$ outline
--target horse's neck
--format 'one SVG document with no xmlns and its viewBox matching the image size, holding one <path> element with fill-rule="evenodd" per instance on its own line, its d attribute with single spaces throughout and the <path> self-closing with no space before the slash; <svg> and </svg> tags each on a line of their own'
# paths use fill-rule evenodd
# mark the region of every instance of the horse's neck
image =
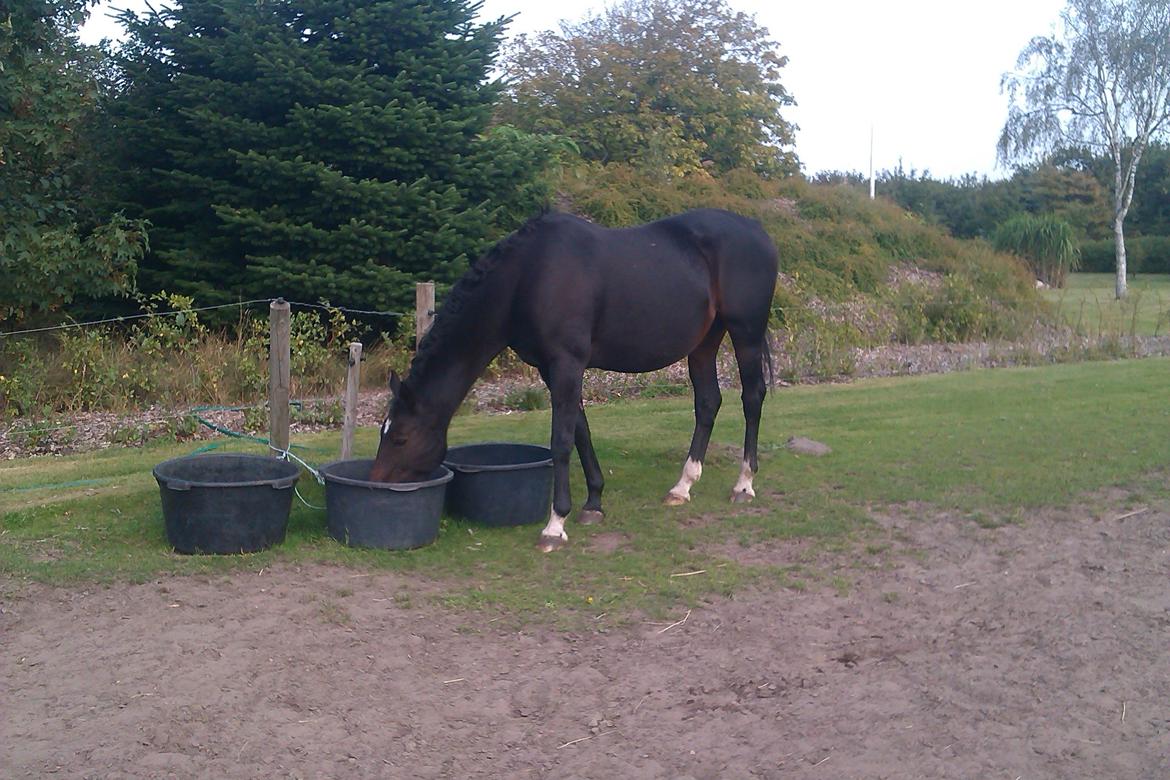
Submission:
<svg viewBox="0 0 1170 780">
<path fill-rule="evenodd" d="M 423 346 L 426 352 L 414 367 L 408 380 L 434 423 L 445 428 L 476 380 L 495 357 L 508 345 L 508 318 L 517 278 L 514 268 L 509 268 L 501 262 L 502 257 L 495 257 L 495 262 L 487 269 L 471 272 L 478 275 L 477 281 L 469 283 L 467 276 L 458 283 L 441 310 Z"/>
<path fill-rule="evenodd" d="M 445 428 L 476 381 L 490 363 L 507 345 L 503 332 L 491 333 L 481 329 L 468 338 L 460 338 L 455 334 L 449 334 L 449 343 L 435 345 L 436 352 L 429 357 L 425 369 L 420 374 L 409 379 L 421 407 L 426 410 L 434 425 Z"/>
</svg>

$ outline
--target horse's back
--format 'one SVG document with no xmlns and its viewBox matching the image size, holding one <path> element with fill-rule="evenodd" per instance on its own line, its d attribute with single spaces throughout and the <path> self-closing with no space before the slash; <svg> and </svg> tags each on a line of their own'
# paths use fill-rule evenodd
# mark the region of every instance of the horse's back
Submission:
<svg viewBox="0 0 1170 780">
<path fill-rule="evenodd" d="M 714 209 L 700 209 L 635 227 L 610 229 L 564 214 L 545 215 L 519 248 L 515 346 L 534 355 L 544 345 L 573 343 L 589 353 L 589 366 L 634 372 L 657 369 L 684 356 L 699 343 L 718 316 L 731 323 L 755 319 L 766 324 L 777 269 L 776 250 L 758 222 L 733 213 Z"/>
<path fill-rule="evenodd" d="M 537 240 L 543 245 L 539 254 L 542 260 L 553 260 L 568 252 L 578 261 L 613 266 L 658 264 L 665 270 L 689 262 L 698 256 L 708 261 L 745 266 L 774 277 L 778 269 L 778 260 L 774 244 L 758 221 L 730 211 L 710 208 L 701 208 L 632 227 L 607 228 L 569 214 L 551 214 L 542 219 Z"/>
</svg>

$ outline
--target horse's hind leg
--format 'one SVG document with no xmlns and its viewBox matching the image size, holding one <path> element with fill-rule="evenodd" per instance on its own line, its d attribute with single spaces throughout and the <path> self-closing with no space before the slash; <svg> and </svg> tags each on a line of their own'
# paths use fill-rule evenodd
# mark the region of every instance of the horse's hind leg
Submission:
<svg viewBox="0 0 1170 780">
<path fill-rule="evenodd" d="M 731 501 L 735 503 L 749 503 L 755 496 L 753 484 L 754 475 L 758 470 L 758 436 L 763 403 L 766 393 L 766 383 L 764 375 L 764 357 L 767 347 L 764 333 L 744 332 L 732 330 L 731 335 L 741 379 L 743 408 L 745 419 L 745 433 L 743 457 L 740 474 L 731 494 Z"/>
<path fill-rule="evenodd" d="M 668 505 L 680 505 L 690 501 L 690 488 L 701 476 L 703 463 L 714 423 L 721 404 L 721 395 L 717 377 L 716 357 L 725 332 L 722 325 L 716 322 L 701 343 L 688 357 L 688 367 L 694 393 L 696 422 L 688 456 L 678 482 L 667 494 L 664 501 Z"/>
<path fill-rule="evenodd" d="M 601 497 L 604 486 L 603 474 L 591 441 L 591 436 L 583 404 L 575 428 L 575 443 L 584 474 L 588 492 L 586 501 L 577 518 L 578 522 L 587 525 L 602 522 L 604 515 L 601 504 Z"/>
</svg>

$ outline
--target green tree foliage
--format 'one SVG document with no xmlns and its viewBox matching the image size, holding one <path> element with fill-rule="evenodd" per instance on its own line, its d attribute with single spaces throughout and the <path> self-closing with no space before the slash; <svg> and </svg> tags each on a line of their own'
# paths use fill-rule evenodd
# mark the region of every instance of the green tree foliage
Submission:
<svg viewBox="0 0 1170 780">
<path fill-rule="evenodd" d="M 1061 31 L 1050 36 L 1034 38 L 1020 54 L 1015 72 L 1005 75 L 1003 85 L 1011 99 L 1008 116 L 999 144 L 1002 159 L 1017 159 L 1046 154 L 1063 147 L 1083 146 L 1110 161 L 1112 206 L 1111 222 L 1116 244 L 1116 294 L 1119 299 L 1126 293 L 1126 256 L 1123 226 L 1134 196 L 1137 170 L 1150 142 L 1170 129 L 1170 5 L 1163 0 L 1070 0 L 1061 15 Z"/>
<path fill-rule="evenodd" d="M 1108 234 L 1106 190 L 1090 171 L 1085 169 L 1080 161 L 1065 155 L 1044 163 L 1019 167 L 1009 179 L 995 180 L 971 175 L 945 180 L 933 178 L 929 171 L 918 172 L 900 167 L 878 173 L 877 192 L 901 206 L 948 230 L 958 238 L 990 238 L 1001 223 L 1021 212 L 1034 215 L 1051 214 L 1069 223 L 1080 239 L 1100 238 Z M 817 175 L 814 180 L 821 183 L 846 184 L 857 189 L 868 189 L 868 180 L 860 173 L 825 172 Z"/>
<path fill-rule="evenodd" d="M 0 5 L 0 280 L 0 318 L 14 323 L 63 307 L 79 296 L 127 293 L 132 287 L 138 261 L 145 247 L 144 224 L 100 213 L 86 137 L 98 100 L 96 74 L 101 64 L 100 51 L 80 44 L 75 33 L 86 15 L 84 0 L 18 0 Z"/>
<path fill-rule="evenodd" d="M 1135 200 L 1126 220 L 1125 241 L 1127 268 L 1130 272 L 1153 273 L 1170 273 L 1170 147 L 1163 143 L 1152 143 L 1146 152 L 1136 175 L 1135 192 L 1141 194 Z M 1116 243 L 1112 236 L 1107 240 L 1092 240 L 1082 243 L 1083 269 L 1096 272 L 1108 272 L 1116 268 Z M 1079 165 L 1107 183 L 1110 177 L 1110 161 L 1100 157 L 1094 157 L 1085 149 L 1069 155 Z"/>
<path fill-rule="evenodd" d="M 414 280 L 453 281 L 486 243 L 540 206 L 547 196 L 538 174 L 554 150 L 548 140 L 505 128 L 486 132 L 499 87 L 488 80 L 505 21 L 474 25 L 475 5 L 464 0 L 415 3 L 404 0 L 185 0 L 181 6 L 141 16 L 122 14 L 130 39 L 120 54 L 123 80 L 112 111 L 129 174 L 126 199 L 152 221 L 154 253 L 144 265 L 144 287 L 180 291 L 204 302 L 280 294 L 312 300 L 323 298 L 354 307 L 402 310 L 411 304 Z"/>
<path fill-rule="evenodd" d="M 1050 214 L 1072 226 L 1079 237 L 1094 238 L 1106 236 L 1109 231 L 1109 202 L 1107 190 L 1090 172 L 1046 163 L 1039 166 L 1018 171 L 1012 180 L 1020 190 L 1021 206 L 1032 215 Z"/>
<path fill-rule="evenodd" d="M 946 227 L 954 236 L 963 238 L 986 237 L 994 230 L 994 226 L 1019 209 L 1019 192 L 1017 187 L 1005 186 L 970 174 L 959 179 L 943 181 L 932 178 L 928 171 L 916 176 L 914 169 L 906 172 L 900 166 L 892 171 L 884 171 L 879 175 L 878 191 L 899 205 L 924 217 L 934 223 Z"/>
<path fill-rule="evenodd" d="M 563 23 L 560 30 L 517 38 L 504 60 L 509 86 L 498 117 L 530 132 L 548 132 L 571 137 L 587 161 L 632 163 L 664 175 L 679 175 L 702 170 L 704 162 L 721 172 L 744 167 L 764 173 L 791 172 L 798 168 L 792 146 L 795 128 L 780 113 L 794 101 L 778 79 L 787 59 L 776 52 L 777 45 L 750 15 L 733 11 L 723 0 L 626 0 L 576 24 Z"/>
<path fill-rule="evenodd" d="M 1040 215 L 1020 214 L 1004 222 L 996 231 L 993 237 L 993 244 L 998 250 L 1014 254 L 1025 260 L 1038 280 L 1052 287 L 1063 287 L 1069 272 L 1078 269 L 1080 259 L 1079 244 L 1074 231 L 1068 223 L 1052 215 Z"/>
<path fill-rule="evenodd" d="M 1137 174 L 1135 189 L 1142 197 L 1136 201 L 1132 208 L 1127 222 L 1136 234 L 1148 236 L 1170 236 L 1170 147 L 1163 143 L 1151 145 L 1144 156 L 1142 165 Z"/>
</svg>

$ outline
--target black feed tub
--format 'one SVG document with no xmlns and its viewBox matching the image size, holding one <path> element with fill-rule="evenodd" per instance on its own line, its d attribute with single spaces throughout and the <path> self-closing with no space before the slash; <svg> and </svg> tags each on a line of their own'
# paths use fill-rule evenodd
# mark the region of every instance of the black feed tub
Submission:
<svg viewBox="0 0 1170 780">
<path fill-rule="evenodd" d="M 283 542 L 287 528 L 294 486 L 299 476 L 299 467 L 286 461 L 259 455 L 219 453 L 180 457 L 158 464 L 152 471 L 159 485 L 168 539 L 177 552 L 225 554 L 255 552 Z"/>
<path fill-rule="evenodd" d="M 454 472 L 454 479 L 448 488 L 446 509 L 450 514 L 493 526 L 514 526 L 547 521 L 550 513 L 553 473 L 550 449 L 542 446 L 502 442 L 488 442 L 449 448 L 444 464 Z"/>
<path fill-rule="evenodd" d="M 409 483 L 372 482 L 367 479 L 373 459 L 357 459 L 330 463 L 319 470 L 325 481 L 328 532 L 335 539 L 350 546 L 397 550 L 415 548 L 431 543 L 437 538 L 447 484 L 452 478 L 451 471 L 441 466 L 424 481 Z"/>
</svg>

